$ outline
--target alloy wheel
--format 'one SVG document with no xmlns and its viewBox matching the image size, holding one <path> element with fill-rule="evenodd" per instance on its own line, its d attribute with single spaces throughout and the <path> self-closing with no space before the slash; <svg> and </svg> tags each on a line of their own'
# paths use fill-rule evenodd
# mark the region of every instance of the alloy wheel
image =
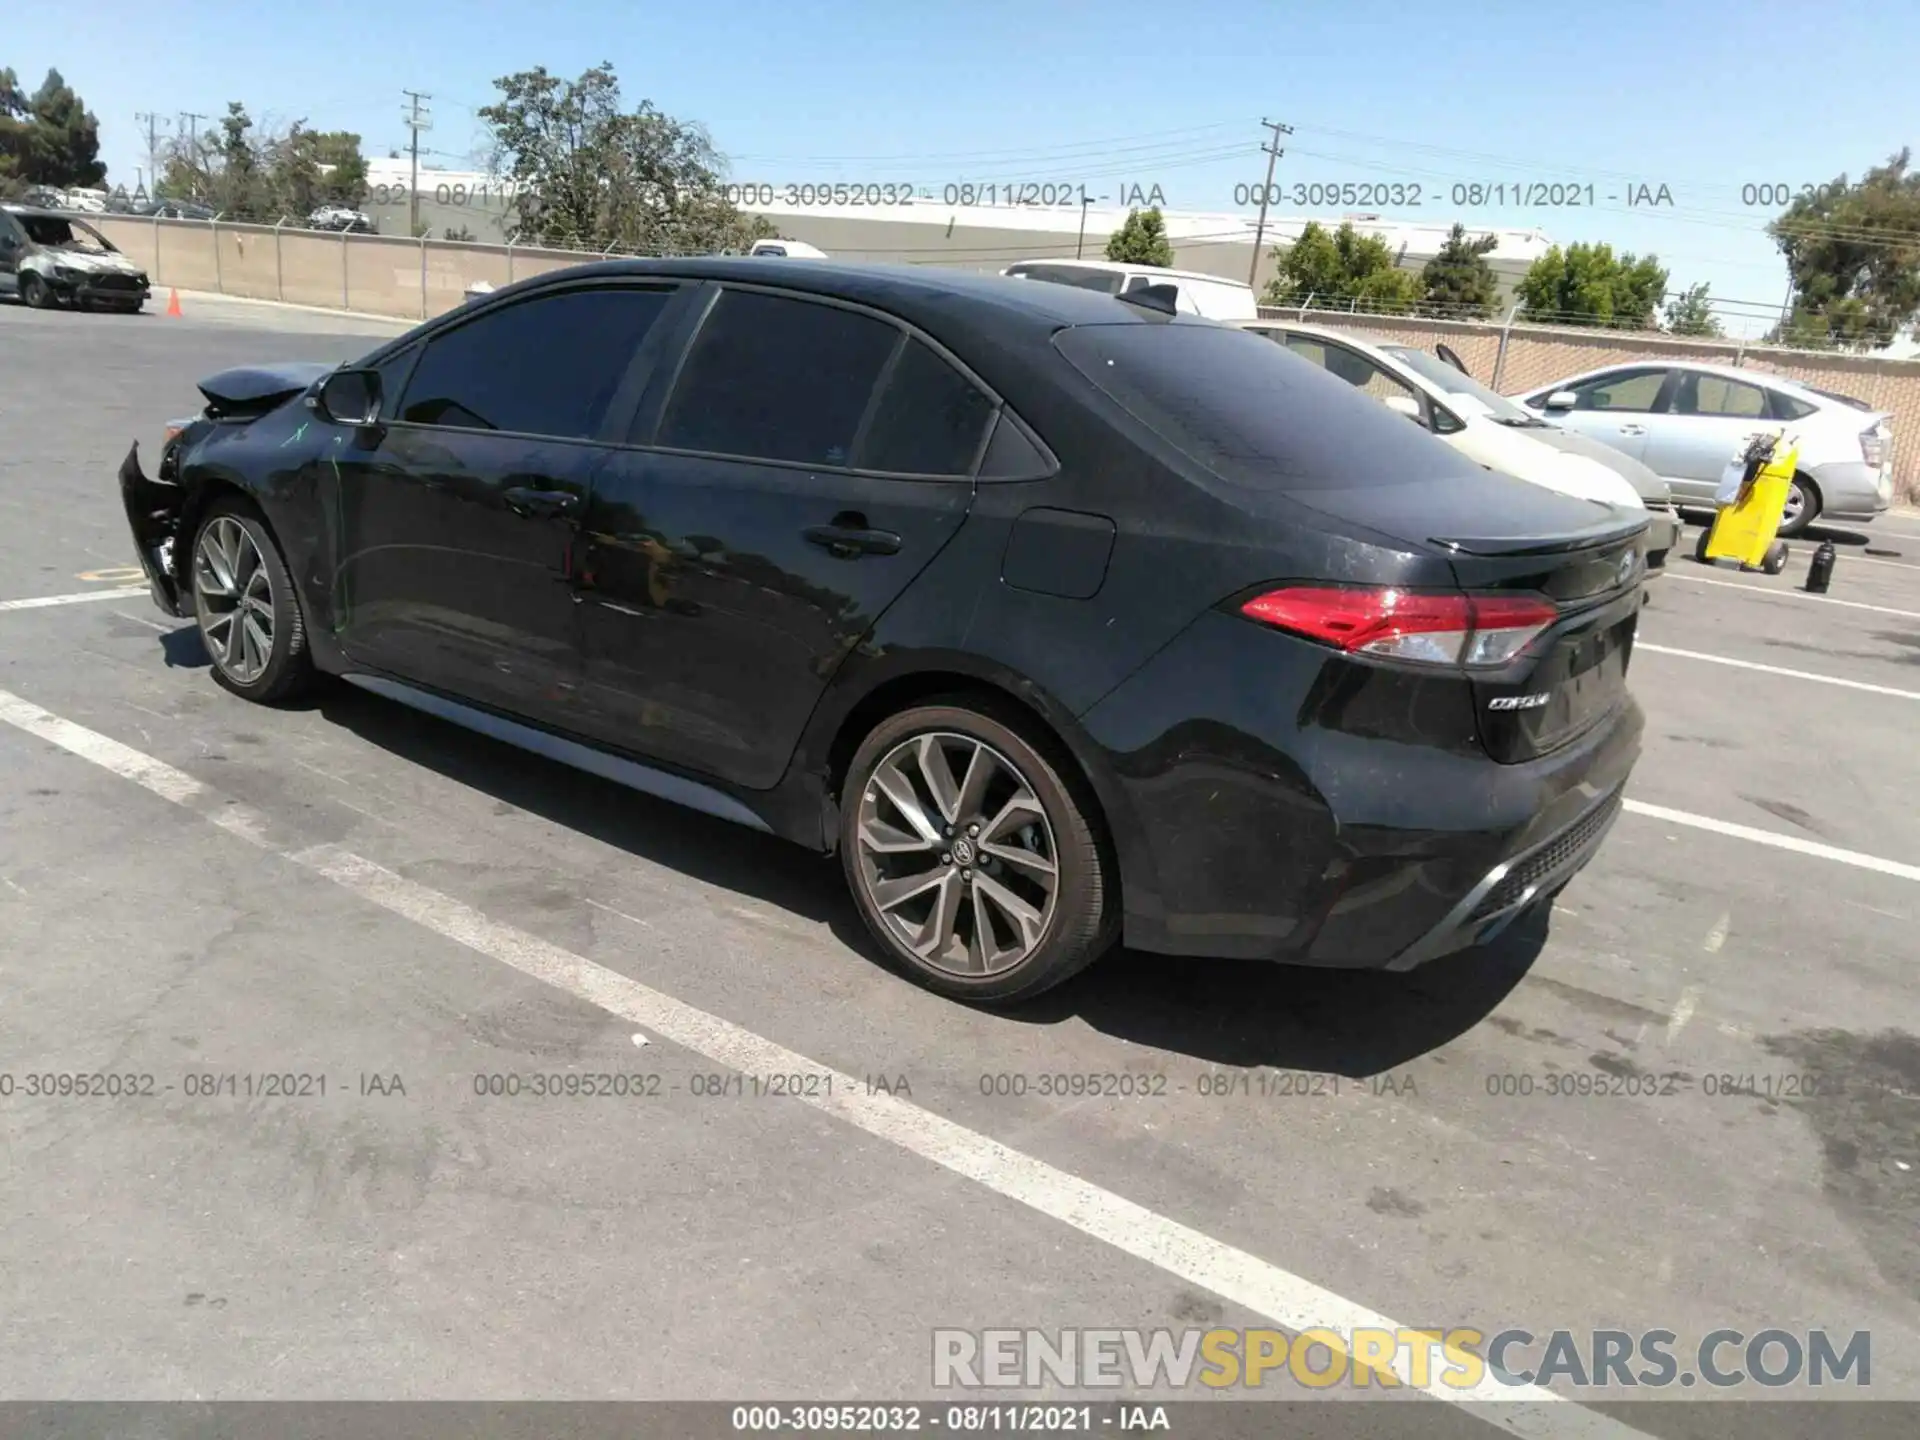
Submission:
<svg viewBox="0 0 1920 1440">
<path fill-rule="evenodd" d="M 219 515 L 204 528 L 197 545 L 193 567 L 201 629 L 212 658 L 229 678 L 243 686 L 258 680 L 272 656 L 274 641 L 274 600 L 271 577 L 252 535 L 231 515 Z"/>
<path fill-rule="evenodd" d="M 1784 506 L 1783 526 L 1789 527 L 1799 520 L 1806 507 L 1806 495 L 1801 485 L 1796 481 L 1791 484 Z"/>
<path fill-rule="evenodd" d="M 877 764 L 863 789 L 857 823 L 858 875 L 866 898 L 897 942 L 928 966 L 962 977 L 992 976 L 1009 970 L 1030 956 L 1045 938 L 1056 907 L 1059 871 L 1053 827 L 1030 781 L 1007 756 L 969 735 L 932 731 L 908 738 L 891 748 Z"/>
</svg>

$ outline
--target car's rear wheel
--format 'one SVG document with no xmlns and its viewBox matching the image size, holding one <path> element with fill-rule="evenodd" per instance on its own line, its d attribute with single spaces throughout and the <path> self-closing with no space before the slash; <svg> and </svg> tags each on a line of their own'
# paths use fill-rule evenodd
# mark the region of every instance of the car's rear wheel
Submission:
<svg viewBox="0 0 1920 1440">
<path fill-rule="evenodd" d="M 20 278 L 20 293 L 23 301 L 29 308 L 40 309 L 51 308 L 56 300 L 50 287 L 43 277 L 33 273 L 27 273 Z"/>
<path fill-rule="evenodd" d="M 1817 518 L 1822 504 L 1817 489 L 1804 477 L 1796 475 L 1791 484 L 1785 505 L 1782 522 L 1777 533 L 1785 538 L 1800 535 Z"/>
<path fill-rule="evenodd" d="M 195 536 L 191 560 L 191 578 L 196 616 L 217 683 L 245 699 L 270 704 L 293 697 L 311 681 L 313 670 L 298 600 L 291 579 L 270 532 L 256 510 L 240 499 L 218 501 L 203 518 Z"/>
<path fill-rule="evenodd" d="M 1013 725 L 968 701 L 922 705 L 884 720 L 869 733 L 853 757 L 842 794 L 840 849 L 846 874 L 864 922 L 895 964 L 926 987 L 954 997 L 1002 1003 L 1030 997 L 1067 979 L 1106 950 L 1117 928 L 1111 870 L 1097 812 L 1048 756 Z"/>
</svg>

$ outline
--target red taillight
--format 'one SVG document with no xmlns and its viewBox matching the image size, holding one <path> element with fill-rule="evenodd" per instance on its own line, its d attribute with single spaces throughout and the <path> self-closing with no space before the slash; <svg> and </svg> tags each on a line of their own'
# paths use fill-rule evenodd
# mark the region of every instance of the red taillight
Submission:
<svg viewBox="0 0 1920 1440">
<path fill-rule="evenodd" d="M 1420 593 L 1388 588 L 1322 587 L 1300 586 L 1268 591 L 1242 604 L 1241 612 L 1250 618 L 1348 652 L 1417 663 L 1455 666 L 1492 667 L 1506 664 L 1560 617 L 1557 608 L 1543 597 Z"/>
</svg>

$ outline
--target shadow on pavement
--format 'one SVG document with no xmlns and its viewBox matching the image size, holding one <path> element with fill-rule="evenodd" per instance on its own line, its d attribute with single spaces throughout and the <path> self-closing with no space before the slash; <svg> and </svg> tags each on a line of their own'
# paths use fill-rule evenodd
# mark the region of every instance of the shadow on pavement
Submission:
<svg viewBox="0 0 1920 1440">
<path fill-rule="evenodd" d="M 1480 1023 L 1523 978 L 1545 944 L 1549 917 L 1544 909 L 1517 922 L 1490 946 L 1434 962 L 1411 974 L 1300 968 L 1253 962 L 1160 956 L 1118 949 L 1059 989 L 1001 1013 L 1012 1023 L 1051 1026 L 1076 1018 L 1116 1038 L 1225 1066 L 1262 1066 L 1364 1077 L 1390 1070 L 1453 1040 Z M 848 898 L 838 861 L 603 781 L 345 686 L 329 683 L 315 700 L 323 717 L 390 753 L 495 798 L 684 875 L 775 905 L 828 927 L 838 940 L 869 963 L 886 964 Z"/>
</svg>

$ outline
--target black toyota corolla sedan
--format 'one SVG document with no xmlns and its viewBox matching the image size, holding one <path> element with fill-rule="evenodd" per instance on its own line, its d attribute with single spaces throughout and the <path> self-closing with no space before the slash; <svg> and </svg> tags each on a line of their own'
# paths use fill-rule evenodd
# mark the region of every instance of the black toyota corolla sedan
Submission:
<svg viewBox="0 0 1920 1440">
<path fill-rule="evenodd" d="M 1254 335 L 1178 315 L 1156 288 L 1123 297 L 934 269 L 711 259 L 598 263 L 550 273 L 479 298 L 344 367 L 268 366 L 209 377 L 206 412 L 169 437 L 149 478 L 134 447 L 119 475 L 137 549 L 162 610 L 198 621 L 220 685 L 251 701 L 275 703 L 324 674 L 657 796 L 839 856 L 859 912 L 891 960 L 920 982 L 959 998 L 1008 1002 L 1062 981 L 1118 940 L 1147 951 L 1401 970 L 1479 942 L 1552 894 L 1592 856 L 1616 814 L 1643 724 L 1625 683 L 1642 591 L 1645 514 L 1571 498 L 1478 467 L 1342 381 Z"/>
</svg>

